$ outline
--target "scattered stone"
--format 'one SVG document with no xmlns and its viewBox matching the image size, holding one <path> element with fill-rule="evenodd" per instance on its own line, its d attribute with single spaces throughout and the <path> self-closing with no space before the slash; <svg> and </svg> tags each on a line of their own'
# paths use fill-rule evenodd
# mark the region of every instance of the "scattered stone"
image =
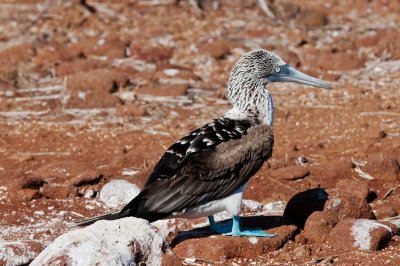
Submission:
<svg viewBox="0 0 400 266">
<path fill-rule="evenodd" d="M 336 182 L 334 181 L 341 180 L 347 178 L 351 178 L 353 175 L 353 168 L 354 166 L 350 159 L 342 159 L 340 160 L 336 160 L 324 162 L 322 162 L 320 167 L 316 168 L 311 168 L 310 166 L 310 170 L 313 176 L 321 176 L 323 180 L 332 181 Z"/>
<path fill-rule="evenodd" d="M 17 181 L 17 187 L 19 187 L 23 189 L 38 189 L 43 186 L 46 182 L 43 179 L 43 177 L 36 175 L 30 174 L 26 176 L 23 176 L 21 179 Z M 35 171 L 31 172 L 34 173 Z"/>
<path fill-rule="evenodd" d="M 115 208 L 122 207 L 131 201 L 135 197 L 140 193 L 140 188 L 134 184 L 122 179 L 118 180 L 113 180 L 103 186 L 103 187 L 100 191 L 100 195 L 99 199 L 109 208 Z"/>
<path fill-rule="evenodd" d="M 325 203 L 322 211 L 315 212 L 310 215 L 307 220 L 304 227 L 304 235 L 307 239 L 317 243 L 321 243 L 325 241 L 326 238 L 334 227 L 342 220 L 346 218 L 355 218 L 376 219 L 366 199 L 366 191 L 365 186 L 362 182 L 353 180 L 344 180 L 338 183 L 335 189 L 327 190 L 328 194 L 328 199 Z M 348 189 L 343 191 L 339 189 L 343 186 L 346 182 Z M 361 189 L 361 193 L 358 192 L 358 189 L 364 187 L 364 189 Z"/>
<path fill-rule="evenodd" d="M 311 253 L 311 252 L 310 248 L 306 245 L 302 244 L 304 245 L 301 245 L 297 247 L 293 250 L 294 255 L 296 258 L 300 258 L 309 256 Z"/>
<path fill-rule="evenodd" d="M 263 209 L 263 205 L 259 202 L 252 200 L 251 200 L 246 199 L 242 200 L 242 209 L 243 207 L 246 211 L 245 212 L 249 211 L 252 212 L 257 212 L 262 210 Z"/>
<path fill-rule="evenodd" d="M 35 69 L 43 71 L 48 71 L 52 68 L 53 68 L 62 61 L 61 56 L 63 56 L 59 53 L 59 49 L 61 49 L 60 45 L 56 44 L 49 44 L 49 45 L 37 47 L 36 51 L 36 55 L 32 58 L 32 63 Z"/>
<path fill-rule="evenodd" d="M 83 163 L 78 161 L 72 160 L 61 160 L 59 161 L 54 161 L 48 164 L 41 166 L 26 174 L 26 176 L 22 179 L 25 189 L 28 185 L 30 189 L 31 188 L 38 188 L 42 187 L 45 183 L 57 185 L 60 184 L 65 184 L 73 186 L 77 186 L 93 182 L 101 177 L 101 174 L 98 173 L 96 168 L 93 164 L 89 163 Z"/>
<path fill-rule="evenodd" d="M 398 229 L 395 225 L 387 223 L 382 223 L 377 221 L 364 219 L 344 219 L 336 225 L 336 226 L 331 232 L 327 240 L 329 245 L 339 250 L 354 249 L 373 251 L 381 249 L 386 247 L 392 236 L 396 234 Z"/>
<path fill-rule="evenodd" d="M 161 265 L 165 266 L 169 266 L 182 265 L 181 261 L 180 260 L 176 255 L 176 254 L 169 249 L 167 249 L 165 253 L 164 251 L 161 255 Z"/>
<path fill-rule="evenodd" d="M 328 194 L 325 189 L 319 188 L 310 189 L 299 193 L 292 197 L 288 202 L 285 209 L 284 213 L 284 217 L 288 218 L 295 222 L 299 227 L 303 228 L 306 221 L 309 216 L 314 212 L 318 211 L 322 211 L 326 202 L 328 198 Z"/>
<path fill-rule="evenodd" d="M 400 5 L 399 1 L 393 0 L 378 0 L 371 3 L 374 11 L 382 15 L 388 15 L 388 13 L 393 13 L 398 14 L 399 11 L 400 13 Z"/>
<path fill-rule="evenodd" d="M 360 49 L 358 48 L 367 47 L 371 47 L 375 46 L 379 42 L 379 38 L 378 33 L 377 35 L 375 31 L 373 34 L 370 34 L 361 36 L 354 40 L 353 45 L 354 43 L 355 48 Z"/>
<path fill-rule="evenodd" d="M 10 197 L 23 201 L 31 201 L 31 200 L 39 198 L 41 195 L 39 191 L 40 190 L 35 189 L 31 189 L 27 188 L 29 189 L 23 189 L 17 190 L 16 195 Z"/>
<path fill-rule="evenodd" d="M 321 10 L 311 9 L 304 9 L 306 10 L 302 10 L 297 16 L 296 19 L 296 23 L 308 27 L 316 27 L 323 26 L 329 23 L 328 18 L 325 12 Z"/>
<path fill-rule="evenodd" d="M 205 43 L 199 46 L 199 49 L 200 53 L 208 54 L 209 55 L 216 59 L 222 59 L 226 57 L 226 56 L 230 54 L 230 50 L 229 46 L 226 42 L 221 40 L 222 41 L 216 41 L 208 43 Z"/>
<path fill-rule="evenodd" d="M 126 73 L 113 69 L 96 69 L 85 72 L 76 74 L 69 76 L 67 86 L 71 93 L 67 103 L 67 108 L 105 108 L 117 106 L 122 103 L 121 99 L 118 96 L 111 94 L 118 91 L 120 87 L 123 87 L 129 84 L 129 80 Z"/>
<path fill-rule="evenodd" d="M 165 244 L 164 238 L 146 221 L 138 218 L 129 217 L 112 221 L 100 221 L 85 228 L 81 228 L 73 230 L 62 235 L 57 238 L 33 260 L 30 265 L 34 266 L 39 265 L 59 264 L 76 265 L 130 265 L 134 262 L 135 265 L 161 265 L 161 251 Z"/>
<path fill-rule="evenodd" d="M 384 29 L 386 30 L 379 31 L 378 34 L 379 40 L 378 44 L 374 47 L 376 52 L 378 56 L 382 56 L 385 55 L 390 60 L 396 60 L 400 59 L 400 53 L 398 48 L 400 44 L 400 40 L 399 33 L 398 29 L 394 30 L 395 29 Z"/>
<path fill-rule="evenodd" d="M 171 48 L 159 46 L 159 47 L 136 46 L 135 46 L 131 49 L 131 51 L 132 57 L 137 59 L 146 61 L 151 62 L 167 61 L 171 58 L 173 54 L 173 50 Z"/>
<path fill-rule="evenodd" d="M 193 70 L 183 69 L 167 68 L 169 69 L 163 69 L 163 71 L 161 72 L 157 72 L 155 76 L 159 78 L 172 78 L 177 79 L 188 82 L 189 81 L 196 81 L 202 79 L 191 71 Z"/>
<path fill-rule="evenodd" d="M 122 105 L 117 107 L 116 111 L 119 116 L 138 117 L 140 117 L 146 114 L 146 111 L 144 107 L 138 104 L 131 103 L 129 104 Z"/>
<path fill-rule="evenodd" d="M 110 59 L 125 58 L 125 51 L 127 43 L 121 40 L 118 37 L 108 36 L 106 37 L 87 37 L 80 40 L 76 43 L 72 44 L 68 46 L 63 46 L 59 48 L 58 53 L 63 61 L 67 61 L 79 58 L 101 57 L 106 60 Z"/>
<path fill-rule="evenodd" d="M 309 170 L 307 168 L 300 166 L 291 166 L 287 167 L 281 168 L 271 171 L 271 175 L 274 177 L 278 179 L 285 180 L 289 180 L 293 181 L 295 180 L 302 179 L 310 174 Z"/>
<path fill-rule="evenodd" d="M 3 49 L 0 53 L 0 60 L 1 64 L 5 63 L 11 65 L 16 65 L 22 62 L 24 62 L 28 60 L 34 55 L 35 51 L 34 47 L 30 44 L 22 44 L 18 45 L 15 45 L 9 48 L 5 49 Z"/>
<path fill-rule="evenodd" d="M 263 206 L 263 210 L 266 214 L 273 215 L 283 215 L 284 211 L 286 207 L 287 203 L 286 201 L 276 201 L 267 203 Z"/>
<path fill-rule="evenodd" d="M 2 83 L 6 84 L 11 88 L 19 87 L 21 82 L 22 82 L 23 76 L 28 76 L 31 71 L 24 63 L 30 59 L 33 55 L 35 53 L 35 49 L 29 44 L 23 44 L 19 45 L 16 45 L 7 49 L 0 51 L 0 84 Z"/>
<path fill-rule="evenodd" d="M 296 234 L 295 241 L 296 243 L 301 244 L 307 244 L 307 238 L 303 235 L 305 234 L 301 233 L 297 235 Z"/>
<path fill-rule="evenodd" d="M 370 193 L 370 190 L 367 182 L 365 181 L 358 181 L 347 179 L 340 179 L 336 184 L 336 189 L 342 193 L 343 193 L 356 196 L 361 199 L 367 199 Z"/>
<path fill-rule="evenodd" d="M 89 189 L 85 191 L 83 197 L 88 199 L 94 197 L 95 195 L 95 193 L 93 189 Z"/>
<path fill-rule="evenodd" d="M 177 225 L 176 223 L 176 219 L 161 219 L 163 220 L 158 220 L 154 222 L 151 223 L 151 225 L 157 228 L 159 233 L 161 233 L 162 236 L 166 238 L 172 233 L 176 232 L 176 230 L 179 230 Z"/>
<path fill-rule="evenodd" d="M 7 241 L 0 238 L 0 264 L 8 266 L 9 265 L 28 265 L 40 252 L 44 248 L 42 243 L 32 240 L 23 240 Z"/>
<path fill-rule="evenodd" d="M 361 167 L 362 170 L 372 176 L 378 180 L 391 181 L 395 181 L 400 179 L 400 168 L 399 164 L 396 159 L 392 158 L 388 156 L 378 154 L 370 157 L 365 161 L 367 161 L 366 165 Z"/>
<path fill-rule="evenodd" d="M 80 73 L 100 68 L 105 66 L 105 64 L 100 61 L 92 60 L 80 59 L 69 62 L 64 62 L 61 64 L 57 65 L 56 70 L 57 76 L 62 77 L 71 75 L 76 73 Z"/>
<path fill-rule="evenodd" d="M 327 15 L 328 10 L 323 7 L 315 5 L 309 6 L 302 4 L 297 1 L 284 0 L 274 1 L 275 8 L 275 12 L 278 17 L 286 21 L 293 19 L 295 19 L 295 24 L 308 27 L 320 27 L 326 25 L 329 21 Z"/>
<path fill-rule="evenodd" d="M 62 199 L 73 198 L 78 196 L 78 188 L 73 186 L 67 185 L 51 185 L 45 184 L 40 190 L 41 194 L 45 197 L 51 199 Z"/>
<path fill-rule="evenodd" d="M 193 72 L 193 69 L 186 67 L 178 65 L 161 62 L 156 65 L 157 66 L 157 70 L 154 74 L 154 78 L 158 80 L 163 80 L 165 81 L 169 79 L 178 81 L 181 83 L 187 83 L 190 81 L 194 81 L 201 80 L 201 78 Z"/>
<path fill-rule="evenodd" d="M 235 258 L 255 258 L 262 254 L 276 250 L 282 247 L 286 242 L 294 237 L 298 230 L 296 226 L 292 225 L 290 221 L 282 217 L 264 216 L 255 216 L 251 217 L 241 217 L 241 228 L 260 228 L 269 232 L 277 235 L 273 238 L 259 237 L 261 238 L 237 237 L 231 237 L 218 235 L 214 235 L 209 229 L 209 227 L 196 229 L 186 232 L 180 232 L 172 242 L 171 244 L 176 255 L 181 258 L 196 258 L 202 260 L 213 260 L 218 261 L 223 260 L 227 260 Z M 230 219 L 229 222 L 225 221 L 224 223 L 231 225 Z"/>
<path fill-rule="evenodd" d="M 325 52 L 321 53 L 316 65 L 318 67 L 325 70 L 334 70 L 339 71 L 357 69 L 363 67 L 366 60 L 366 58 L 360 56 L 353 53 L 345 52 L 341 52 L 329 53 Z"/>
<path fill-rule="evenodd" d="M 328 213 L 324 212 L 313 212 L 308 218 L 304 227 L 303 235 L 307 240 L 307 242 L 323 243 L 331 231 L 336 225 L 338 221 L 337 216 L 333 217 Z"/>
<path fill-rule="evenodd" d="M 160 85 L 141 87 L 137 89 L 137 94 L 146 94 L 156 96 L 179 96 L 186 95 L 189 88 L 189 84 L 162 84 L 164 85 Z"/>
<path fill-rule="evenodd" d="M 381 204 L 374 206 L 374 213 L 377 219 L 384 219 L 392 217 L 396 217 L 399 216 L 400 207 L 399 204 L 393 205 L 389 203 L 390 204 L 385 204 L 382 202 L 383 204 Z"/>
<path fill-rule="evenodd" d="M 84 185 L 98 183 L 103 177 L 102 175 L 97 173 L 96 171 L 91 170 L 87 170 L 83 172 L 75 176 L 74 176 L 68 180 L 67 180 L 66 184 L 68 185 L 75 186 L 82 186 Z"/>
</svg>

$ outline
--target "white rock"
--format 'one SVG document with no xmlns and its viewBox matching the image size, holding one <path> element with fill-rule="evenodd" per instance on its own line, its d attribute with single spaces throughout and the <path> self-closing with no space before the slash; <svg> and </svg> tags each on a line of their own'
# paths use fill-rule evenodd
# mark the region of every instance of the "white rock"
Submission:
<svg viewBox="0 0 400 266">
<path fill-rule="evenodd" d="M 170 76 L 174 76 L 178 74 L 179 72 L 179 70 L 177 69 L 165 69 L 164 72 L 165 75 Z"/>
<path fill-rule="evenodd" d="M 276 202 L 271 202 L 264 205 L 263 210 L 266 214 L 273 215 L 283 215 L 287 202 L 285 201 L 274 201 Z"/>
<path fill-rule="evenodd" d="M 88 199 L 94 196 L 94 191 L 93 189 L 89 189 L 85 191 L 84 194 L 84 198 L 87 198 Z"/>
<path fill-rule="evenodd" d="M 386 229 L 388 233 L 392 237 L 393 233 L 390 227 L 384 224 L 382 224 L 372 220 L 362 219 L 358 219 L 360 220 L 355 221 L 352 227 L 351 228 L 351 233 L 355 241 L 354 242 L 353 246 L 354 246 L 362 250 L 370 250 L 371 246 L 372 238 L 371 234 L 375 229 L 382 228 Z"/>
<path fill-rule="evenodd" d="M 261 211 L 263 209 L 263 205 L 259 202 L 252 200 L 244 199 L 243 201 L 242 199 L 242 204 L 245 208 L 246 207 L 252 211 Z"/>
<path fill-rule="evenodd" d="M 78 98 L 79 98 L 84 101 L 86 98 L 86 93 L 82 91 L 79 91 L 78 94 Z"/>
<path fill-rule="evenodd" d="M 167 219 L 163 220 L 159 220 L 151 223 L 151 225 L 156 227 L 157 228 L 159 233 L 164 237 L 167 238 L 168 235 L 176 230 L 177 226 L 176 223 L 176 219 Z"/>
<path fill-rule="evenodd" d="M 113 180 L 108 183 L 104 185 L 100 192 L 100 196 L 99 198 L 107 207 L 112 208 L 119 208 L 124 206 L 140 193 L 140 188 L 134 184 L 122 179 L 120 180 Z"/>
<path fill-rule="evenodd" d="M 258 239 L 255 237 L 249 237 L 249 239 L 248 239 L 251 244 L 256 245 L 258 243 Z"/>
<path fill-rule="evenodd" d="M 31 260 L 37 256 L 37 252 L 35 252 L 35 248 L 37 251 L 37 247 L 42 245 L 40 243 L 33 241 L 7 241 L 0 238 L 0 264 L 8 266 L 15 265 L 23 265 L 28 264 Z"/>
<path fill-rule="evenodd" d="M 165 245 L 165 239 L 146 220 L 131 217 L 110 221 L 99 221 L 85 228 L 81 228 L 71 231 L 60 236 L 37 256 L 30 266 L 43 265 L 58 265 L 57 262 L 66 265 L 105 265 L 109 266 L 114 265 L 136 265 L 142 262 L 148 265 L 161 265 L 161 253 L 162 249 Z"/>
<path fill-rule="evenodd" d="M 183 260 L 187 263 L 195 263 L 197 259 L 195 258 L 186 258 Z"/>
</svg>

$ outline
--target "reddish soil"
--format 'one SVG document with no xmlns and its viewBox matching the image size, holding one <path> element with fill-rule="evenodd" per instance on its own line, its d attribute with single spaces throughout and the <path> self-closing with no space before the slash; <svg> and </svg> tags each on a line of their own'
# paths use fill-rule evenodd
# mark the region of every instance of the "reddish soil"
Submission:
<svg viewBox="0 0 400 266">
<path fill-rule="evenodd" d="M 311 188 L 346 190 L 346 186 L 337 182 L 343 179 L 357 180 L 365 186 L 366 196 L 377 220 L 399 216 L 400 208 L 400 31 L 400 5 L 397 0 L 323 1 L 287 0 L 267 1 L 276 18 L 272 20 L 262 12 L 256 0 L 236 1 L 203 0 L 203 11 L 199 11 L 186 1 L 108 1 L 88 1 L 98 11 L 91 13 L 75 0 L 53 3 L 38 17 L 44 1 L 18 0 L 0 2 L 0 217 L 0 240 L 21 242 L 20 253 L 39 252 L 56 237 L 67 230 L 65 223 L 109 211 L 95 197 L 105 183 L 112 179 L 124 179 L 141 186 L 164 150 L 187 132 L 224 113 L 230 106 L 225 100 L 226 84 L 231 67 L 241 54 L 253 49 L 262 48 L 276 52 L 289 64 L 305 72 L 331 82 L 336 89 L 329 91 L 283 83 L 270 85 L 276 106 L 274 151 L 271 160 L 253 178 L 243 197 L 267 204 L 279 200 L 288 201 L 296 194 Z M 344 252 L 323 242 L 307 240 L 302 233 L 290 240 L 276 251 L 261 249 L 251 260 L 240 252 L 222 259 L 214 254 L 208 259 L 196 263 L 234 264 L 285 264 L 324 263 L 375 265 L 398 265 L 400 244 L 398 236 L 393 237 L 384 249 L 372 252 L 351 250 Z M 180 262 L 190 264 L 179 252 L 197 243 L 193 239 L 179 243 L 176 253 Z"/>
</svg>

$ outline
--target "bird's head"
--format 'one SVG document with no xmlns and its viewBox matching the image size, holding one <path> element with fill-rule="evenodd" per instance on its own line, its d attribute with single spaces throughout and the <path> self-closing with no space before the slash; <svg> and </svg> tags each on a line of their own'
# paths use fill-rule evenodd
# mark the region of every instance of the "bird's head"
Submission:
<svg viewBox="0 0 400 266">
<path fill-rule="evenodd" d="M 230 81 L 244 83 L 246 82 L 266 85 L 273 82 L 292 82 L 327 89 L 332 89 L 331 85 L 324 81 L 305 74 L 291 67 L 283 61 L 280 57 L 273 53 L 262 49 L 252 51 L 241 56 L 232 69 Z"/>
<path fill-rule="evenodd" d="M 283 61 L 280 57 L 273 53 L 265 50 L 260 49 L 244 54 L 235 64 L 232 69 L 228 85 L 228 99 L 239 112 L 248 116 L 259 117 L 260 120 L 267 116 L 271 125 L 273 117 L 273 107 L 272 98 L 265 86 L 273 82 L 292 82 L 321 88 L 328 89 L 333 88 L 327 82 L 307 75 L 291 67 Z"/>
</svg>

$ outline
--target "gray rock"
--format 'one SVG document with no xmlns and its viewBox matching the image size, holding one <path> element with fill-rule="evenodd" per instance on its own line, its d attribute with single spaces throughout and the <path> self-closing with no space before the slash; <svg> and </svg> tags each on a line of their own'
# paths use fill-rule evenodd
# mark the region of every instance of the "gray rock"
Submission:
<svg viewBox="0 0 400 266">
<path fill-rule="evenodd" d="M 57 238 L 45 249 L 40 253 L 30 265 L 34 266 L 39 265 L 109 265 L 137 265 L 144 263 L 147 265 L 161 265 L 161 253 L 162 249 L 165 245 L 165 240 L 159 232 L 145 220 L 131 217 L 110 221 L 100 221 L 85 228 L 76 229 L 62 235 Z"/>
<path fill-rule="evenodd" d="M 117 180 L 113 180 L 108 183 L 104 185 L 100 192 L 100 196 L 99 198 L 107 207 L 112 208 L 120 208 L 124 206 L 140 193 L 140 188 L 134 184 L 122 179 Z"/>
<path fill-rule="evenodd" d="M 391 238 L 398 230 L 395 225 L 385 222 L 381 222 L 373 220 L 363 219 L 344 219 L 336 225 L 336 227 L 332 230 L 328 239 L 328 244 L 339 250 L 353 249 L 375 251 L 386 247 Z"/>
</svg>

